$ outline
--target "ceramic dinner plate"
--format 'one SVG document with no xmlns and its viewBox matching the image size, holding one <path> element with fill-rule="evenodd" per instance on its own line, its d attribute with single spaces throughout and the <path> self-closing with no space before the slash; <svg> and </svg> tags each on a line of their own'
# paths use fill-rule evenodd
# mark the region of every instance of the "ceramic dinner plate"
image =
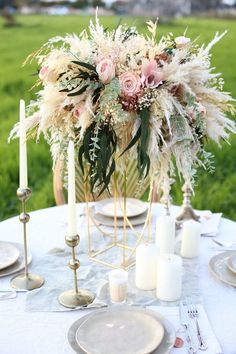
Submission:
<svg viewBox="0 0 236 354">
<path fill-rule="evenodd" d="M 173 346 L 176 338 L 174 328 L 167 320 L 157 313 L 146 309 L 122 305 L 103 310 L 99 310 L 80 319 L 73 323 L 68 332 L 68 341 L 76 353 L 85 354 L 115 354 L 120 353 L 125 354 L 129 353 L 136 354 L 145 354 L 149 353 L 162 354 L 168 354 Z"/>
<path fill-rule="evenodd" d="M 94 219 L 97 223 L 102 225 L 114 227 L 114 218 L 104 216 L 104 215 L 95 212 L 92 215 Z M 131 222 L 132 226 L 137 226 L 145 223 L 147 215 L 147 212 L 143 212 L 145 213 L 139 215 L 135 217 L 130 218 L 129 221 Z M 116 223 L 117 227 L 123 227 L 123 218 L 117 218 Z M 126 226 L 129 227 L 129 224 L 127 223 L 126 222 Z"/>
<path fill-rule="evenodd" d="M 12 243 L 1 241 L 0 244 L 0 270 L 4 269 L 8 267 L 17 261 L 18 257 L 19 259 L 20 252 Z"/>
<path fill-rule="evenodd" d="M 0 271 L 0 278 L 6 276 L 14 274 L 18 272 L 23 269 L 24 269 L 25 264 L 24 259 L 24 248 L 23 244 L 15 243 L 10 243 L 18 249 L 19 253 L 19 257 L 16 262 L 8 267 L 1 270 Z M 28 250 L 28 264 L 30 264 L 32 260 L 32 256 Z"/>
<path fill-rule="evenodd" d="M 93 314 L 86 319 L 77 330 L 76 335 L 77 344 L 87 353 L 100 354 L 108 353 L 111 354 L 131 354 L 144 354 L 152 352 L 158 347 L 162 340 L 164 335 L 164 329 L 160 322 L 148 312 L 138 311 L 120 310 L 113 308 L 115 309 L 107 309 Z M 96 338 L 96 349 L 94 346 L 94 338 Z"/>
<path fill-rule="evenodd" d="M 148 205 L 145 203 L 137 199 L 131 198 L 127 198 L 126 201 L 126 213 L 127 217 L 134 217 L 144 213 L 148 209 Z M 115 211 L 115 206 L 113 197 L 108 199 L 105 199 L 97 202 L 96 205 L 95 209 L 98 213 L 103 215 L 107 217 L 114 217 Z M 117 201 L 116 206 L 116 212 L 117 218 L 123 218 L 124 214 L 123 210 L 124 200 L 123 198 L 119 198 Z"/>
<path fill-rule="evenodd" d="M 228 268 L 234 273 L 236 274 L 236 252 L 235 250 L 229 258 L 228 257 L 227 264 Z"/>
<path fill-rule="evenodd" d="M 236 274 L 231 271 L 228 267 L 228 260 L 234 253 L 235 255 L 235 251 L 227 251 L 222 253 L 215 255 L 217 256 L 212 257 L 209 263 L 209 268 L 213 275 L 220 280 L 225 283 L 232 286 L 236 287 Z"/>
</svg>

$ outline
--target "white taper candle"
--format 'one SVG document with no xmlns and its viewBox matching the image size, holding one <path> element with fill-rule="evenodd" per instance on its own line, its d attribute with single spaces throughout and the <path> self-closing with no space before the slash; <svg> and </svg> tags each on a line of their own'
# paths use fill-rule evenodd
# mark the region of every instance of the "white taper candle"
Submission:
<svg viewBox="0 0 236 354">
<path fill-rule="evenodd" d="M 68 230 L 67 235 L 70 236 L 74 236 L 77 234 L 76 215 L 76 204 L 75 183 L 75 160 L 74 143 L 73 141 L 69 141 L 68 150 Z"/>
<path fill-rule="evenodd" d="M 21 98 L 20 103 L 20 114 L 19 135 L 19 187 L 25 190 L 28 186 L 27 162 L 27 151 L 26 136 L 25 115 L 25 102 Z"/>
</svg>

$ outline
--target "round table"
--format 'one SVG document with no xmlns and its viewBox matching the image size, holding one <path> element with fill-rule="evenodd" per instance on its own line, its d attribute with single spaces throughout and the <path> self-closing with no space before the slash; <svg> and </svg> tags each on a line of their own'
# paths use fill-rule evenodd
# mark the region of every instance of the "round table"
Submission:
<svg viewBox="0 0 236 354">
<path fill-rule="evenodd" d="M 18 293 L 17 298 L 3 301 L 0 301 L 0 352 L 3 354 L 57 354 L 64 353 L 64 346 L 68 345 L 66 340 L 67 332 L 71 324 L 79 317 L 87 313 L 86 309 L 82 311 L 60 312 L 25 312 L 25 305 L 26 293 Z M 208 264 L 211 257 L 218 252 L 222 251 L 219 247 L 215 246 L 210 237 L 202 237 L 201 242 L 201 254 L 199 258 L 199 266 L 200 287 L 203 297 L 204 306 L 214 331 L 222 347 L 223 353 L 230 354 L 236 354 L 236 289 L 220 282 L 209 273 Z M 28 225 L 28 245 L 33 255 L 33 261 L 30 267 L 32 272 L 40 257 L 54 247 L 65 247 L 64 239 L 66 232 L 67 205 L 31 212 L 31 219 Z M 0 223 L 0 240 L 4 241 L 19 242 L 23 243 L 22 228 L 17 216 Z M 232 221 L 222 218 L 220 226 L 220 232 L 217 238 L 221 240 L 228 240 L 236 241 L 236 223 Z M 0 279 L 0 289 L 8 287 L 11 276 Z M 77 212 L 79 216 L 84 207 L 83 204 L 77 204 Z"/>
</svg>

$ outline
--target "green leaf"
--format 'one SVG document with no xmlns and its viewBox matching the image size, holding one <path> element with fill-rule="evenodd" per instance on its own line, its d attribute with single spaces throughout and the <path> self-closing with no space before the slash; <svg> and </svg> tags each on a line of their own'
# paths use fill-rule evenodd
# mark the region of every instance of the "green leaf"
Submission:
<svg viewBox="0 0 236 354">
<path fill-rule="evenodd" d="M 89 86 L 90 85 L 86 85 L 84 86 L 79 90 L 75 92 L 69 93 L 68 96 L 70 97 L 80 95 L 86 91 Z"/>
<path fill-rule="evenodd" d="M 98 197 L 100 197 L 103 192 L 107 189 L 107 190 L 110 194 L 109 187 L 109 185 L 111 177 L 115 170 L 115 161 L 113 158 L 112 161 L 111 165 L 110 170 L 104 182 L 104 186 L 103 187 L 99 193 Z"/>
<path fill-rule="evenodd" d="M 89 70 L 96 72 L 96 67 L 88 63 L 77 61 L 72 61 L 72 63 L 77 64 L 79 66 L 81 66 Z"/>
<path fill-rule="evenodd" d="M 63 90 L 59 90 L 59 92 L 70 92 L 70 90 L 68 89 L 61 89 Z"/>
<path fill-rule="evenodd" d="M 82 171 L 82 172 L 84 176 L 84 170 L 83 159 L 84 149 L 84 145 L 81 145 L 79 151 L 78 155 L 78 159 L 79 165 Z"/>
<path fill-rule="evenodd" d="M 150 113 L 148 109 L 149 108 L 145 108 L 140 111 L 141 127 L 140 147 L 138 152 L 140 156 L 139 157 L 139 162 L 140 176 L 145 175 L 145 177 L 147 177 L 150 167 L 150 159 L 147 153 L 148 144 L 149 140 L 149 123 Z"/>
<path fill-rule="evenodd" d="M 150 114 L 148 109 L 146 108 L 145 108 L 140 112 L 141 126 L 141 149 L 146 152 L 148 146 L 149 134 L 149 118 Z"/>
<path fill-rule="evenodd" d="M 137 131 L 135 135 L 128 145 L 125 149 L 120 155 L 119 157 L 120 157 L 127 151 L 134 146 L 139 139 L 141 135 L 141 126 L 140 126 Z"/>
</svg>

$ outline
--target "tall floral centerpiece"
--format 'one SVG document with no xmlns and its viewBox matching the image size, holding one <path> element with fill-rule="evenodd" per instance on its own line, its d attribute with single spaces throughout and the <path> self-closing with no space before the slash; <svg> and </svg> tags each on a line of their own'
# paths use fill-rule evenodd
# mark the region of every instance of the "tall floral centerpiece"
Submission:
<svg viewBox="0 0 236 354">
<path fill-rule="evenodd" d="M 28 59 L 36 60 L 39 66 L 39 78 L 36 85 L 40 87 L 36 95 L 36 100 L 29 103 L 26 122 L 29 136 L 39 136 L 42 132 L 50 145 L 54 164 L 72 138 L 77 146 L 79 162 L 82 169 L 86 163 L 91 190 L 99 194 L 109 187 L 110 180 L 116 168 L 122 169 L 125 161 L 131 157 L 137 159 L 141 179 L 150 176 L 167 195 L 170 189 L 170 181 L 177 172 L 191 185 L 194 179 L 196 168 L 200 166 L 211 169 L 211 154 L 204 149 L 204 140 L 212 140 L 219 144 L 221 139 L 227 140 L 230 132 L 235 132 L 235 124 L 225 114 L 234 112 L 231 95 L 223 91 L 223 79 L 212 70 L 210 60 L 210 50 L 226 33 L 217 34 L 210 44 L 200 46 L 185 36 L 174 38 L 171 33 L 159 39 L 157 35 L 157 23 L 147 22 L 149 35 L 140 34 L 135 27 L 127 27 L 119 24 L 116 29 L 110 31 L 103 27 L 96 18 L 95 23 L 91 22 L 88 31 L 84 30 L 79 36 L 75 34 L 52 38 Z M 12 135 L 17 132 L 17 125 L 13 130 Z"/>
</svg>

